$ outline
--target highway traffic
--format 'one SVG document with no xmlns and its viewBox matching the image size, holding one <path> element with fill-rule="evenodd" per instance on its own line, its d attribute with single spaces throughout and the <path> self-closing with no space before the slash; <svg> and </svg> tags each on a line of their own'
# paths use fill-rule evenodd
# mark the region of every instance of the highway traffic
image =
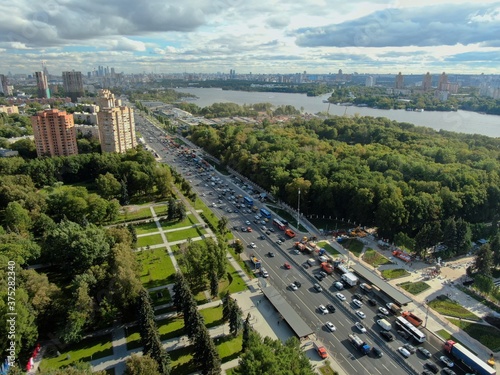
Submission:
<svg viewBox="0 0 500 375">
<path fill-rule="evenodd" d="M 246 188 L 242 182 L 219 173 L 214 170 L 207 172 L 166 144 L 164 131 L 157 129 L 146 119 L 138 117 L 137 126 L 147 143 L 159 156 L 161 161 L 173 167 L 191 183 L 192 188 L 217 217 L 225 216 L 235 236 L 241 240 L 248 256 L 255 255 L 261 262 L 263 267 L 267 270 L 269 277 L 260 279 L 262 284 L 269 283 L 274 286 L 303 319 L 314 331 L 317 337 L 327 349 L 331 356 L 348 374 L 419 374 L 423 372 L 425 362 L 432 362 L 437 364 L 439 371 L 447 366 L 439 359 L 443 354 L 442 343 L 425 329 L 427 340 L 422 346 L 430 351 L 431 359 L 418 350 L 406 358 L 397 349 L 410 342 L 398 334 L 394 322 L 395 318 L 392 314 L 385 318 L 392 324 L 393 341 L 388 341 L 380 335 L 381 328 L 376 322 L 383 317 L 378 309 L 390 301 L 377 300 L 377 306 L 372 306 L 366 303 L 368 297 L 357 287 L 339 290 L 333 284 L 340 280 L 340 275 L 333 273 L 320 281 L 316 276 L 320 272 L 319 263 L 307 269 L 304 265 L 310 257 L 294 250 L 294 240 L 285 238 L 280 230 L 269 231 L 272 227 L 271 221 L 262 226 L 261 219 L 254 218 L 258 213 L 246 209 L 236 197 L 249 195 L 250 188 Z M 379 359 L 372 354 L 364 355 L 353 346 L 348 338 L 349 334 L 356 334 L 370 346 L 380 348 L 383 354 Z M 321 312 L 319 306 L 333 304 L 336 312 Z M 358 306 L 352 302 L 354 293 L 363 296 L 362 305 Z M 452 370 L 459 374 L 465 373 L 456 363 Z M 312 286 L 318 282 L 324 291 L 319 292 Z M 354 323 L 360 322 L 366 329 L 363 333 Z M 290 285 L 297 280 L 301 286 L 295 290 Z M 334 332 L 326 326 L 326 322 L 331 322 L 335 327 Z M 240 228 L 252 227 L 252 232 L 242 232 Z M 335 295 L 340 292 L 345 296 L 345 302 Z M 226 195 L 222 194 L 222 189 L 228 189 Z M 285 263 L 290 264 L 290 269 L 285 268 Z M 257 201 L 259 208 L 264 206 Z M 279 238 L 284 241 L 278 245 Z M 229 199 L 231 196 L 235 197 L 234 201 Z M 356 315 L 360 311 L 365 314 Z"/>
</svg>

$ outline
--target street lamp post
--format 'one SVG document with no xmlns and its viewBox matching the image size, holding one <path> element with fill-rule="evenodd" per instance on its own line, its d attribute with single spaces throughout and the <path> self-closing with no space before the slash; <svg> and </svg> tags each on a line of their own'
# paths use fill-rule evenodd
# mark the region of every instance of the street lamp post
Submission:
<svg viewBox="0 0 500 375">
<path fill-rule="evenodd" d="M 426 328 L 426 326 L 428 318 L 429 308 L 428 304 L 428 300 L 427 299 L 425 300 L 426 304 L 426 313 L 424 325 L 424 328 Z"/>
<path fill-rule="evenodd" d="M 300 187 L 298 190 L 298 197 L 297 214 L 297 230 L 300 231 L 299 224 L 300 226 Z"/>
</svg>

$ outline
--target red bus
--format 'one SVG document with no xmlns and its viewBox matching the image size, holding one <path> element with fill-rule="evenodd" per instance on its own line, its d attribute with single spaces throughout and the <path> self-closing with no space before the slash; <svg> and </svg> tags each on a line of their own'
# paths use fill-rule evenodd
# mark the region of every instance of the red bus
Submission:
<svg viewBox="0 0 500 375">
<path fill-rule="evenodd" d="M 273 221 L 273 225 L 277 227 L 281 230 L 285 230 L 286 227 L 282 222 L 275 218 Z"/>
</svg>

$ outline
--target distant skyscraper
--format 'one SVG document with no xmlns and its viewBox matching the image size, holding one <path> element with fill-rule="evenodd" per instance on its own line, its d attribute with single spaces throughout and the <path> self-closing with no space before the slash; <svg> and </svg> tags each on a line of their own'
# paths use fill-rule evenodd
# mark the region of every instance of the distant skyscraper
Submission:
<svg viewBox="0 0 500 375">
<path fill-rule="evenodd" d="M 103 152 L 112 152 L 123 153 L 136 146 L 135 124 L 134 117 L 134 112 L 132 108 L 121 105 L 120 101 L 114 98 L 114 95 L 108 90 L 99 90 L 97 103 L 100 107 L 98 114 L 98 123 L 101 148 Z"/>
<path fill-rule="evenodd" d="M 83 97 L 84 95 L 83 82 L 82 73 L 73 71 L 71 72 L 64 72 L 62 73 L 64 89 L 67 96 L 71 98 L 72 102 L 77 102 L 77 97 Z"/>
<path fill-rule="evenodd" d="M 38 97 L 41 98 L 50 98 L 50 92 L 48 84 L 47 77 L 44 72 L 35 72 L 36 82 L 37 80 L 38 93 Z"/>
<path fill-rule="evenodd" d="M 447 91 L 448 87 L 448 77 L 445 72 L 443 72 L 439 79 L 438 90 L 443 91 Z"/>
<path fill-rule="evenodd" d="M 365 81 L 365 86 L 368 87 L 373 87 L 375 84 L 375 78 L 372 76 L 368 76 Z"/>
<path fill-rule="evenodd" d="M 424 91 L 428 91 L 432 89 L 432 77 L 428 71 L 424 77 L 423 76 L 422 87 Z"/>
<path fill-rule="evenodd" d="M 399 73 L 396 77 L 395 82 L 395 88 L 398 89 L 403 89 L 404 87 L 404 77 L 400 71 Z"/>
<path fill-rule="evenodd" d="M 4 94 L 6 96 L 10 95 L 7 93 L 9 92 L 8 87 L 8 81 L 6 76 L 2 74 L 0 74 L 0 93 Z"/>
<path fill-rule="evenodd" d="M 42 111 L 37 113 L 37 115 L 31 117 L 37 153 L 38 157 L 47 156 L 66 156 L 78 153 L 76 138 L 76 131 L 72 115 L 56 109 Z"/>
</svg>

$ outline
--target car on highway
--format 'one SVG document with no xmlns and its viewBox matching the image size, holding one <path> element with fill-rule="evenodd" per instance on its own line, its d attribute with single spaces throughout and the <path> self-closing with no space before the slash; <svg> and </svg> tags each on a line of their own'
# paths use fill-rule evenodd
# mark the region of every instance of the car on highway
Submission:
<svg viewBox="0 0 500 375">
<path fill-rule="evenodd" d="M 287 241 L 286 240 L 284 237 L 280 236 L 281 237 L 277 238 L 283 242 Z"/>
<path fill-rule="evenodd" d="M 336 330 L 336 328 L 334 324 L 329 321 L 328 320 L 325 324 L 325 325 L 330 331 L 331 332 L 335 332 Z"/>
<path fill-rule="evenodd" d="M 356 315 L 358 315 L 361 319 L 365 319 L 366 317 L 365 313 L 361 312 L 363 311 L 358 310 L 357 312 L 356 310 Z"/>
<path fill-rule="evenodd" d="M 337 310 L 336 309 L 333 305 L 334 304 L 327 304 L 327 306 L 326 306 L 329 311 L 329 312 L 333 313 Z"/>
<path fill-rule="evenodd" d="M 323 281 L 323 277 L 319 274 L 314 274 L 314 277 L 319 281 Z"/>
<path fill-rule="evenodd" d="M 443 368 L 442 372 L 444 373 L 442 374 L 449 375 L 456 375 L 456 373 L 451 369 L 447 367 L 445 368 Z"/>
<path fill-rule="evenodd" d="M 394 336 L 391 332 L 385 330 L 381 330 L 383 331 L 380 331 L 380 334 L 385 340 L 390 341 L 394 341 L 395 337 Z"/>
<path fill-rule="evenodd" d="M 378 310 L 379 311 L 383 314 L 385 315 L 389 315 L 389 311 L 384 307 L 379 307 Z"/>
<path fill-rule="evenodd" d="M 298 281 L 294 281 L 294 283 L 299 289 L 301 287 L 301 283 Z"/>
<path fill-rule="evenodd" d="M 363 301 L 363 296 L 361 294 L 357 293 L 356 293 L 354 294 L 353 295 L 353 299 L 356 299 L 360 301 Z"/>
<path fill-rule="evenodd" d="M 247 227 L 246 231 L 247 229 L 247 232 L 252 232 L 252 228 L 251 227 Z"/>
<path fill-rule="evenodd" d="M 376 347 L 372 347 L 372 351 L 373 355 L 375 358 L 379 358 L 383 356 L 383 352 L 378 348 Z"/>
<path fill-rule="evenodd" d="M 277 240 L 276 242 L 279 246 L 280 244 L 281 246 L 282 242 L 281 240 Z"/>
<path fill-rule="evenodd" d="M 272 233 L 268 230 L 264 233 L 266 233 L 266 235 L 270 235 Z"/>
<path fill-rule="evenodd" d="M 454 366 L 454 362 L 452 360 L 445 356 L 441 356 L 440 359 L 446 366 L 450 367 L 450 368 Z"/>
<path fill-rule="evenodd" d="M 412 354 L 414 354 L 415 353 L 417 349 L 412 345 L 408 343 L 407 343 L 402 346 Z"/>
<path fill-rule="evenodd" d="M 425 366 L 423 367 L 431 372 L 431 373 L 436 374 L 439 372 L 439 368 L 438 367 L 435 363 L 431 362 L 427 362 L 422 366 Z"/>
<path fill-rule="evenodd" d="M 427 370 L 423 370 L 422 375 L 433 375 L 433 373 L 431 371 Z"/>
<path fill-rule="evenodd" d="M 411 354 L 408 350 L 403 347 L 399 347 L 398 350 L 405 358 L 407 358 L 411 356 Z"/>
<path fill-rule="evenodd" d="M 268 257 L 275 257 L 275 256 L 274 252 L 268 252 L 267 256 L 268 254 Z"/>
<path fill-rule="evenodd" d="M 368 299 L 368 303 L 372 306 L 376 306 L 377 304 L 377 302 L 373 299 Z"/>
<path fill-rule="evenodd" d="M 319 274 L 324 278 L 326 278 L 327 277 L 327 273 L 323 271 L 320 271 Z"/>
<path fill-rule="evenodd" d="M 342 301 L 346 301 L 346 297 L 341 293 L 336 293 L 336 297 L 340 300 Z"/>
<path fill-rule="evenodd" d="M 252 248 L 256 248 L 257 247 L 255 243 L 253 243 L 253 242 L 248 245 Z"/>
<path fill-rule="evenodd" d="M 417 349 L 419 352 L 420 353 L 427 358 L 430 358 L 431 356 L 431 352 L 425 348 L 420 346 L 420 347 L 417 348 Z"/>
<path fill-rule="evenodd" d="M 410 336 L 406 331 L 402 330 L 398 330 L 397 333 L 401 336 L 406 339 L 408 339 Z"/>
<path fill-rule="evenodd" d="M 247 232 L 247 228 L 245 227 L 241 227 L 241 229 L 239 229 L 243 232 Z"/>
<path fill-rule="evenodd" d="M 316 291 L 318 292 L 322 292 L 323 290 L 321 286 L 319 284 L 315 283 L 313 286 Z"/>
<path fill-rule="evenodd" d="M 260 270 L 262 277 L 267 278 L 269 275 L 266 269 L 265 268 L 261 268 L 261 272 Z"/>
<path fill-rule="evenodd" d="M 362 333 L 366 333 L 367 331 L 365 327 L 359 322 L 355 322 L 355 324 L 354 324 L 357 329 Z"/>
<path fill-rule="evenodd" d="M 269 228 L 269 231 L 274 233 L 275 231 L 275 229 L 273 228 Z"/>
<path fill-rule="evenodd" d="M 300 251 L 298 249 L 294 249 L 293 252 L 294 254 L 299 255 L 300 253 Z"/>
<path fill-rule="evenodd" d="M 360 307 L 364 306 L 363 305 L 363 304 L 360 300 L 356 299 L 353 299 L 352 302 L 355 306 Z"/>
<path fill-rule="evenodd" d="M 328 312 L 327 308 L 323 305 L 319 305 L 318 310 L 323 314 L 328 314 Z"/>
<path fill-rule="evenodd" d="M 291 265 L 289 263 L 285 262 L 284 264 L 284 268 L 289 270 L 290 268 L 291 270 Z"/>
<path fill-rule="evenodd" d="M 292 283 L 291 285 L 290 283 L 290 289 L 294 291 L 298 290 L 298 287 L 294 284 L 296 283 Z"/>
<path fill-rule="evenodd" d="M 336 287 L 339 291 L 340 290 L 344 289 L 344 285 L 340 282 L 336 282 L 334 283 L 335 289 Z"/>
</svg>

